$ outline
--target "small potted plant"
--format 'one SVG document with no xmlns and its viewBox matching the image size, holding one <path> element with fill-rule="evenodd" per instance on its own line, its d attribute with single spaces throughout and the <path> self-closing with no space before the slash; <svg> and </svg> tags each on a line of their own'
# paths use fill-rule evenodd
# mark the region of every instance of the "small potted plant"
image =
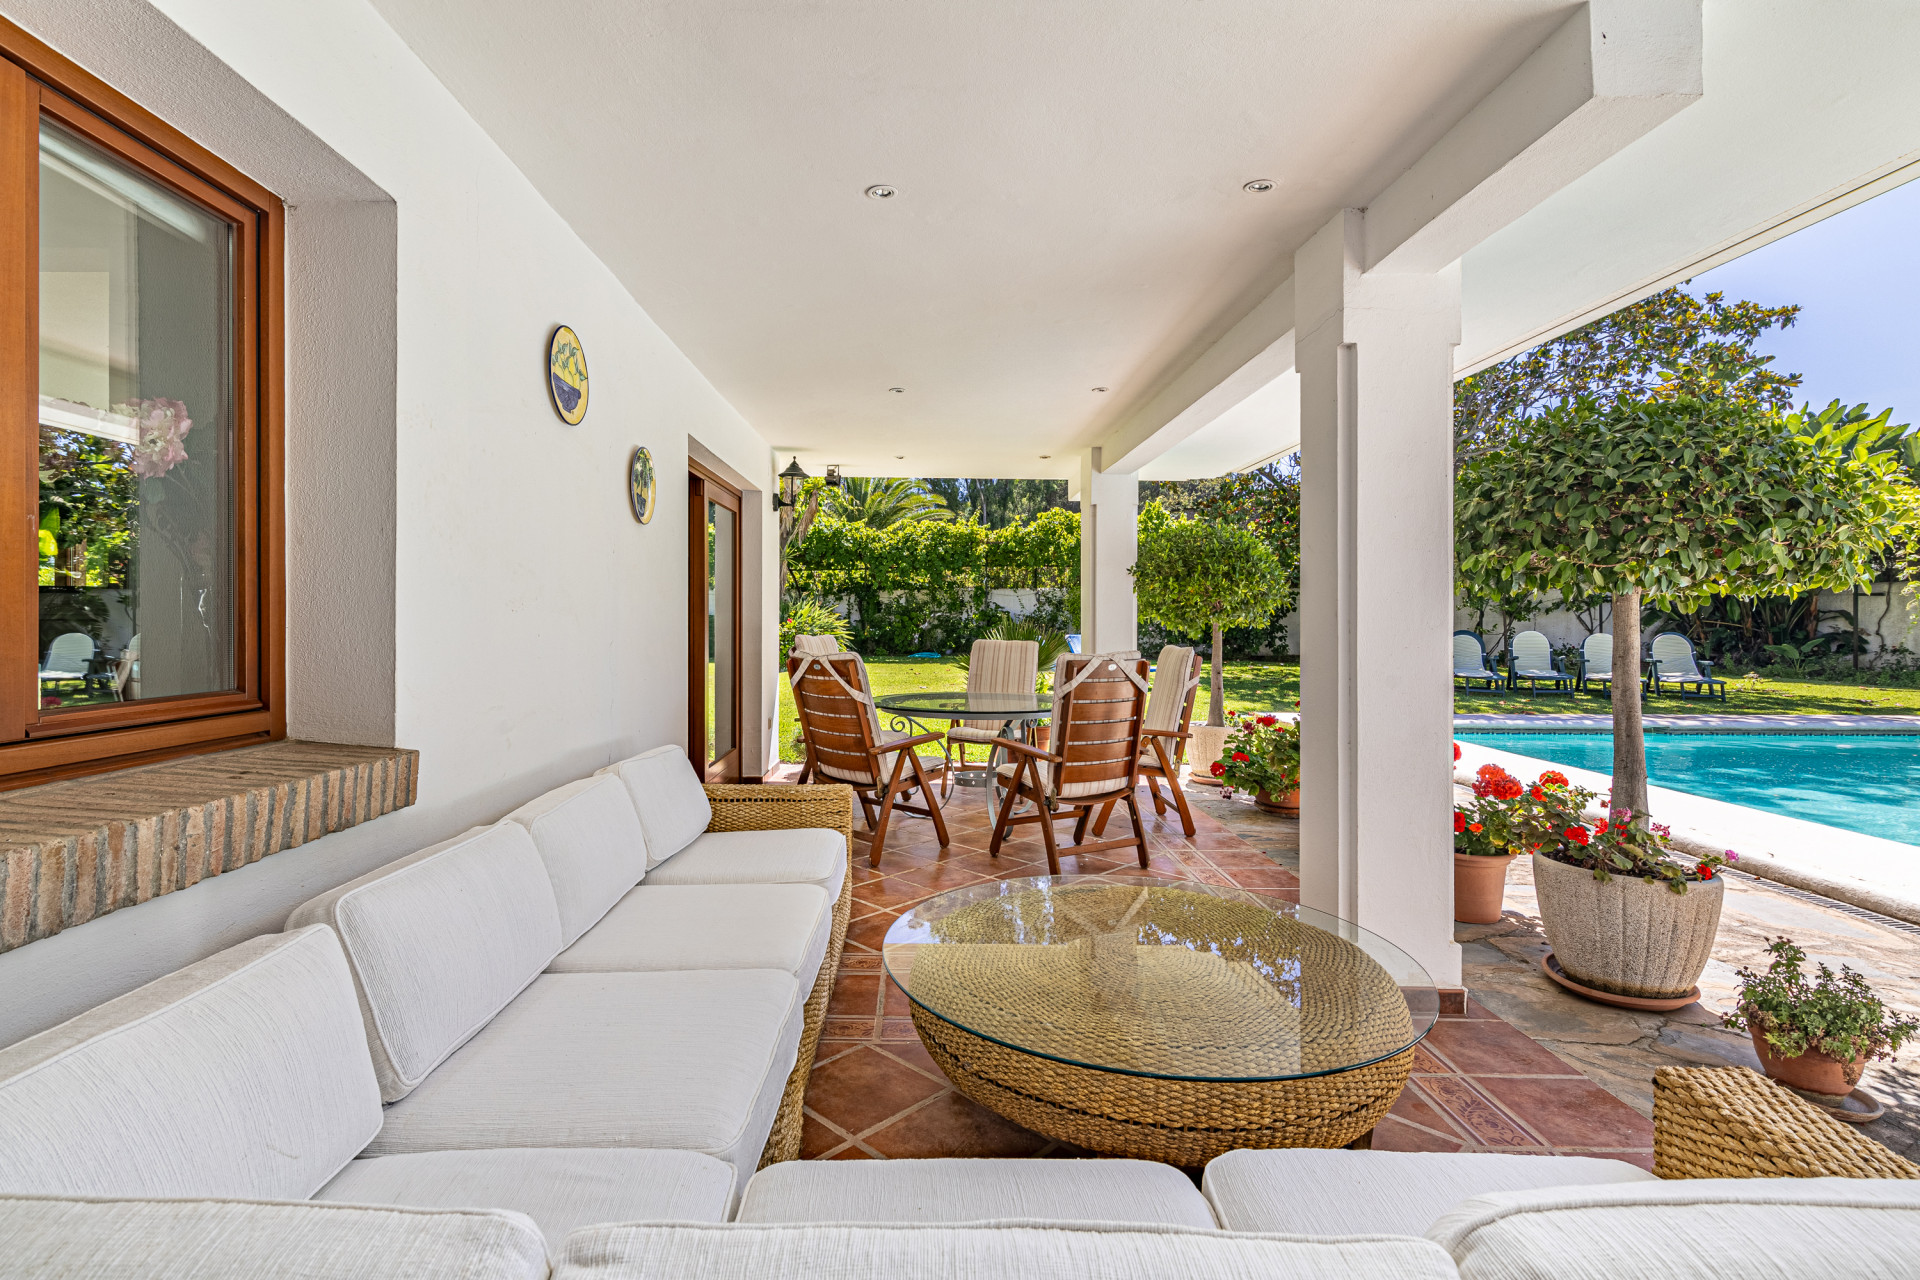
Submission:
<svg viewBox="0 0 1920 1280">
<path fill-rule="evenodd" d="M 1211 773 L 1231 789 L 1253 793 L 1256 805 L 1263 810 L 1290 815 L 1299 813 L 1300 733 L 1298 719 L 1283 720 L 1277 715 L 1230 715 L 1230 732 L 1219 759 L 1211 765 Z"/>
<path fill-rule="evenodd" d="M 1464 923 L 1495 924 L 1502 918 L 1506 875 L 1518 851 L 1508 845 L 1507 805 L 1526 791 L 1520 781 L 1496 766 L 1484 766 L 1474 785 L 1476 800 L 1470 808 L 1454 808 L 1454 920 Z"/>
<path fill-rule="evenodd" d="M 1817 977 L 1809 983 L 1804 970 L 1807 954 L 1789 938 L 1769 939 L 1767 949 L 1773 958 L 1764 974 L 1743 966 L 1737 971 L 1742 983 L 1738 1007 L 1722 1019 L 1729 1029 L 1748 1031 L 1767 1076 L 1791 1087 L 1817 1094 L 1843 1097 L 1856 1089 L 1868 1060 L 1887 1058 L 1920 1029 L 1920 1020 L 1896 1016 L 1871 989 L 1860 974 L 1844 964 L 1837 975 L 1826 963 L 1817 964 Z"/>
</svg>

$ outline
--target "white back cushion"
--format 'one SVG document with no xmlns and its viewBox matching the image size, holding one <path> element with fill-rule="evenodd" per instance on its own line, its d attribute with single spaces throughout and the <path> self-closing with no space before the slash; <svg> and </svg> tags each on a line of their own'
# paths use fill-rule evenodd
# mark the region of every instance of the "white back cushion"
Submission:
<svg viewBox="0 0 1920 1280">
<path fill-rule="evenodd" d="M 339 934 L 358 988 L 367 1039 L 384 1101 L 405 1097 L 436 1066 L 485 1025 L 544 969 L 560 949 L 560 923 L 554 893 L 543 863 L 525 826 L 505 821 L 389 865 L 303 904 L 289 917 L 288 928 L 327 923 Z"/>
<path fill-rule="evenodd" d="M 1920 1255 L 1920 1181 L 1827 1178 L 1691 1179 L 1494 1193 L 1465 1200 L 1434 1223 L 1426 1235 L 1451 1253 L 1464 1280 L 1718 1280 L 1724 1277 L 1780 1277 L 1795 1280 L 1845 1280 L 1912 1275 Z"/>
<path fill-rule="evenodd" d="M 570 946 L 646 875 L 648 846 L 629 791 L 617 777 L 596 775 L 548 792 L 507 815 L 507 819 L 527 827 L 551 881 L 559 915 L 562 947 Z"/>
<path fill-rule="evenodd" d="M 649 869 L 682 850 L 706 830 L 711 820 L 711 807 L 700 780 L 682 747 L 668 744 L 601 769 L 596 775 L 615 774 L 627 786 L 646 836 Z"/>
<path fill-rule="evenodd" d="M 380 1130 L 382 1113 L 350 974 L 334 935 L 323 928 L 253 938 L 0 1051 L 0 1191 L 149 1196 L 244 1196 L 305 1199 L 339 1171 Z"/>
<path fill-rule="evenodd" d="M 476 1280 L 544 1280 L 548 1273 L 543 1237 L 529 1218 L 503 1210 L 441 1210 L 233 1200 L 137 1200 L 0 1198 L 0 1263 L 9 1275 L 84 1280 L 149 1280 L 155 1276 L 193 1280 L 260 1280 L 277 1277 L 304 1280 Z"/>
</svg>

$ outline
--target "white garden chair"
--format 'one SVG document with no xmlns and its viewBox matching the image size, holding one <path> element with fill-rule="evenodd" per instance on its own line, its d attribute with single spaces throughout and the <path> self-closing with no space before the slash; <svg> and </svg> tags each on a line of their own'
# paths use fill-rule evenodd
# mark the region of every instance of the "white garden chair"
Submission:
<svg viewBox="0 0 1920 1280">
<path fill-rule="evenodd" d="M 1597 633 L 1589 636 L 1583 643 L 1576 689 L 1584 691 L 1594 686 L 1604 686 L 1609 696 L 1613 682 L 1613 636 L 1607 633 Z M 1649 663 L 1641 675 L 1642 698 L 1646 697 L 1651 667 Z"/>
<path fill-rule="evenodd" d="M 1649 670 L 1655 690 L 1671 687 L 1682 697 L 1716 697 L 1725 702 L 1726 681 L 1712 676 L 1710 661 L 1698 661 L 1691 641 L 1684 634 L 1664 632 L 1653 638 L 1650 648 Z"/>
<path fill-rule="evenodd" d="M 87 679 L 95 650 L 95 644 L 92 638 L 84 633 L 71 632 L 61 634 L 53 640 L 39 669 L 39 680 L 44 684 L 78 681 L 83 682 Z"/>
<path fill-rule="evenodd" d="M 1478 633 L 1468 630 L 1453 632 L 1453 674 L 1456 681 L 1463 681 L 1469 689 L 1477 682 L 1483 682 L 1490 692 L 1504 683 L 1504 677 L 1488 663 L 1483 643 Z"/>
<path fill-rule="evenodd" d="M 1531 695 L 1543 683 L 1556 691 L 1569 691 L 1573 686 L 1573 679 L 1559 664 L 1552 651 L 1551 643 L 1545 635 L 1537 631 L 1523 631 L 1513 636 L 1509 646 L 1507 683 L 1509 689 L 1516 689 L 1522 681 L 1526 681 Z"/>
</svg>

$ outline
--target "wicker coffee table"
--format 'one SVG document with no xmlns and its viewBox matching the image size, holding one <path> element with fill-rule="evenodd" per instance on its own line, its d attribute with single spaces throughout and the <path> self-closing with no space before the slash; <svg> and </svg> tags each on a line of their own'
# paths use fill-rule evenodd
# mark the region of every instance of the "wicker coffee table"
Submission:
<svg viewBox="0 0 1920 1280">
<path fill-rule="evenodd" d="M 1385 941 L 1344 921 L 1267 896 L 1192 882 L 1133 877 L 1067 876 L 991 882 L 939 895 L 902 914 L 885 936 L 884 961 L 889 977 L 906 992 L 921 1041 L 962 1094 L 1033 1131 L 1103 1153 L 1195 1166 L 1236 1147 L 1345 1147 L 1369 1133 L 1402 1091 L 1415 1046 L 1437 1019 L 1438 995 L 1420 964 Z"/>
</svg>

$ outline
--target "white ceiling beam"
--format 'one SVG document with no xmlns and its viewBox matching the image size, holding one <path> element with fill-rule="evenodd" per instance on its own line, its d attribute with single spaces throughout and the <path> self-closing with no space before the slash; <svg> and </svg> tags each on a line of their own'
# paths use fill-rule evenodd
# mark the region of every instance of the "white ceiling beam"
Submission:
<svg viewBox="0 0 1920 1280">
<path fill-rule="evenodd" d="M 1136 472 L 1293 367 L 1293 283 L 1290 277 L 1162 388 L 1128 416 L 1102 441 L 1103 471 Z"/>
<path fill-rule="evenodd" d="M 1703 95 L 1701 0 L 1589 0 L 1400 177 L 1367 206 L 1364 269 L 1398 273 L 1438 271 Z"/>
</svg>

